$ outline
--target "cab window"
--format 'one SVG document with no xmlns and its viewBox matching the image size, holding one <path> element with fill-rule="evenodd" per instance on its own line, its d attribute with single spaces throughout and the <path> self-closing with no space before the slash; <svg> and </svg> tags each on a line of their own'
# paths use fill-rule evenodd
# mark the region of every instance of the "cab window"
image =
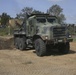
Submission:
<svg viewBox="0 0 76 75">
<path fill-rule="evenodd" d="M 44 18 L 38 18 L 36 19 L 38 23 L 45 23 L 46 21 L 46 19 Z"/>
<path fill-rule="evenodd" d="M 54 18 L 47 18 L 47 21 L 50 23 L 56 23 L 56 19 Z"/>
</svg>

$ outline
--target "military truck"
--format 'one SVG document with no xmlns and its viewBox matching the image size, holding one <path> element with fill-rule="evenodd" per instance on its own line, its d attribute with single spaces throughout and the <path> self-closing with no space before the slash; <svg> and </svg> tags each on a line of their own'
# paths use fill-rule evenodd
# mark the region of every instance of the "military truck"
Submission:
<svg viewBox="0 0 76 75">
<path fill-rule="evenodd" d="M 19 29 L 15 29 L 14 32 L 14 44 L 16 48 L 22 50 L 26 50 L 26 48 L 35 48 L 36 52 L 36 53 L 38 56 L 42 56 L 46 55 L 47 49 L 53 49 L 55 48 L 59 50 L 59 52 L 64 53 L 68 53 L 70 49 L 70 45 L 69 42 L 71 42 L 73 40 L 67 29 L 67 26 L 62 25 L 58 23 L 58 21 L 57 17 L 53 16 L 51 16 L 48 14 L 32 14 L 27 20 L 23 22 L 23 23 Z"/>
</svg>

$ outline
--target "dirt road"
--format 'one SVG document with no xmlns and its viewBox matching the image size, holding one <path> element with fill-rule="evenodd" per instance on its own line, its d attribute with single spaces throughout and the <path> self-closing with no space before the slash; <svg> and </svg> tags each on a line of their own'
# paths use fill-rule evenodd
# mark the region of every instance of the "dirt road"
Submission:
<svg viewBox="0 0 76 75">
<path fill-rule="evenodd" d="M 70 50 L 69 54 L 63 55 L 58 54 L 60 53 L 54 52 L 46 56 L 42 57 L 38 57 L 34 52 L 34 50 L 21 51 L 14 49 L 1 49 L 0 52 L 0 75 L 76 75 L 76 43 L 72 42 L 74 43 L 71 43 L 71 52 Z"/>
</svg>

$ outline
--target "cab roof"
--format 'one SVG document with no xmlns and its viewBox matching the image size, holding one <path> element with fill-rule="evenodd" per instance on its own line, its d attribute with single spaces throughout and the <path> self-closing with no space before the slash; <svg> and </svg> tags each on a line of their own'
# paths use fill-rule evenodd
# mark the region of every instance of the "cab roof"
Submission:
<svg viewBox="0 0 76 75">
<path fill-rule="evenodd" d="M 41 17 L 48 17 L 46 16 L 50 17 L 54 17 L 57 18 L 57 17 L 52 15 L 46 14 L 31 14 L 30 17 L 32 16 Z"/>
</svg>

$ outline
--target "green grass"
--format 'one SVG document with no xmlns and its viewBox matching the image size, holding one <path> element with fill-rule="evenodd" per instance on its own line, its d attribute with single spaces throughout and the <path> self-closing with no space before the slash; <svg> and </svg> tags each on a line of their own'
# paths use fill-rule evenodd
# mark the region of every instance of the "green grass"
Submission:
<svg viewBox="0 0 76 75">
<path fill-rule="evenodd" d="M 0 36 L 5 36 L 9 34 L 9 32 L 12 36 L 13 30 L 11 27 L 10 30 L 7 26 L 6 28 L 0 28 Z"/>
</svg>

